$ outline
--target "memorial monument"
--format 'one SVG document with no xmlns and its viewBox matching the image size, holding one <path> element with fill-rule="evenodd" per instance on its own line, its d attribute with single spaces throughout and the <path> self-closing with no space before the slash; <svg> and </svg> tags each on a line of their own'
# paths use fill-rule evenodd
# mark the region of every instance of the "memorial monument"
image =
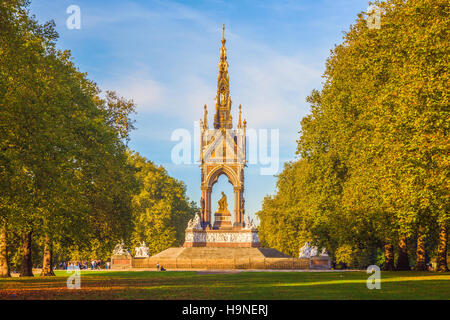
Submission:
<svg viewBox="0 0 450 320">
<path fill-rule="evenodd" d="M 201 188 L 200 211 L 188 223 L 185 232 L 185 241 L 183 247 L 170 248 L 148 258 L 133 259 L 133 268 L 154 268 L 158 264 L 168 269 L 309 269 L 309 258 L 293 258 L 275 249 L 260 247 L 257 227 L 245 212 L 244 187 L 244 170 L 246 166 L 246 120 L 242 120 L 242 108 L 240 104 L 236 127 L 233 127 L 231 112 L 232 101 L 230 95 L 228 67 L 225 34 L 225 27 L 223 26 L 220 52 L 214 120 L 212 129 L 208 124 L 208 110 L 205 104 L 203 117 L 200 121 L 200 160 Z M 218 203 L 218 208 L 212 220 L 211 201 L 211 196 L 214 185 L 221 175 L 225 175 L 233 186 L 234 194 L 234 200 L 233 217 L 228 206 L 228 200 L 225 193 L 221 192 L 222 196 Z"/>
<path fill-rule="evenodd" d="M 238 121 L 234 129 L 231 112 L 232 103 L 230 93 L 226 43 L 224 25 L 223 27 L 219 61 L 218 66 L 219 70 L 217 84 L 217 91 L 215 99 L 215 110 L 213 128 L 208 127 L 207 107 L 205 104 L 203 119 L 200 120 L 200 158 L 201 180 L 201 197 L 200 228 L 187 228 L 184 247 L 260 247 L 257 230 L 247 225 L 244 220 L 245 213 L 244 202 L 244 170 L 246 166 L 246 120 L 242 120 L 242 108 L 239 104 L 239 110 Z M 222 190 L 222 196 L 218 203 L 218 208 L 214 215 L 214 222 L 212 221 L 211 198 L 213 187 L 221 175 L 225 175 L 233 186 L 234 194 L 234 221 L 231 220 L 232 216 L 228 207 L 227 197 Z"/>
</svg>

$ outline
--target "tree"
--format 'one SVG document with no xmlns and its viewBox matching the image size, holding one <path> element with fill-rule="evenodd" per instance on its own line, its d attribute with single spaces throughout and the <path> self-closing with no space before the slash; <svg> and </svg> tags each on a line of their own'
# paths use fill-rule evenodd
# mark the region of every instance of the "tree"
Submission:
<svg viewBox="0 0 450 320">
<path fill-rule="evenodd" d="M 99 97 L 100 92 L 95 83 L 88 80 L 85 74 L 79 72 L 71 60 L 70 52 L 56 49 L 55 44 L 57 37 L 53 21 L 40 25 L 27 11 L 28 1 L 16 0 L 0 3 L 0 20 L 2 33 L 0 39 L 0 151 L 0 179 L 2 190 L 0 197 L 0 210 L 3 232 L 7 226 L 10 233 L 25 230 L 22 275 L 29 275 L 30 263 L 31 231 L 43 242 L 44 250 L 42 276 L 53 275 L 52 266 L 54 244 L 61 242 L 81 243 L 89 235 L 100 235 L 115 239 L 131 231 L 131 196 L 135 182 L 134 169 L 127 162 L 126 140 L 133 125 L 130 115 L 134 110 L 134 103 L 117 96 L 115 92 L 107 92 L 105 101 Z M 3 266 L 8 249 L 6 237 L 0 237 L 0 247 L 5 248 L 0 254 L 0 260 Z"/>
<path fill-rule="evenodd" d="M 7 243 L 7 230 L 6 226 L 7 226 L 6 222 L 2 219 L 1 221 L 0 219 L 0 277 L 10 277 L 10 273 L 8 260 Z"/>
<path fill-rule="evenodd" d="M 131 153 L 128 160 L 138 169 L 137 178 L 140 183 L 140 190 L 133 196 L 132 205 L 134 227 L 132 234 L 132 245 L 139 245 L 141 241 L 145 241 L 149 248 L 149 253 L 154 254 L 166 249 L 174 245 L 181 245 L 184 241 L 184 231 L 187 225 L 188 220 L 193 218 L 194 213 L 199 210 L 193 203 L 189 203 L 186 193 L 186 188 L 183 183 L 169 176 L 163 167 L 158 167 L 137 153 Z"/>
</svg>

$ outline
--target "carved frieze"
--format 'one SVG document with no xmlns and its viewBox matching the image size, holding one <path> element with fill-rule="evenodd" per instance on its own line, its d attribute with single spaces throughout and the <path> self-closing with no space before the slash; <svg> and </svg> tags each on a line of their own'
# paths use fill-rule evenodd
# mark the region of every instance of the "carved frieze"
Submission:
<svg viewBox="0 0 450 320">
<path fill-rule="evenodd" d="M 185 242 L 192 243 L 259 243 L 258 231 L 254 230 L 245 232 L 234 232 L 230 231 L 210 232 L 203 231 L 187 230 L 185 236 Z"/>
</svg>

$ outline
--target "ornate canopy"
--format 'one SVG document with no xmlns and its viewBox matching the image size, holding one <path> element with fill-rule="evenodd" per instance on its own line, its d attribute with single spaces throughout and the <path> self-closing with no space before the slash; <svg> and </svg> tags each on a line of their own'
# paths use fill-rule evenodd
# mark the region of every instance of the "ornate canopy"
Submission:
<svg viewBox="0 0 450 320">
<path fill-rule="evenodd" d="M 234 186 L 234 218 L 233 229 L 239 229 L 243 227 L 244 222 L 243 218 L 244 214 L 244 200 L 243 196 L 244 188 L 244 169 L 246 165 L 246 138 L 245 134 L 246 130 L 246 120 L 242 124 L 241 115 L 241 105 L 239 105 L 239 116 L 237 125 L 235 129 L 233 127 L 231 112 L 231 103 L 229 84 L 228 66 L 225 43 L 225 28 L 223 25 L 223 30 L 221 43 L 219 65 L 218 63 L 219 70 L 215 103 L 214 128 L 209 130 L 207 115 L 208 115 L 207 106 L 204 106 L 204 115 L 202 120 L 200 120 L 201 134 L 200 148 L 201 186 L 202 191 L 201 204 L 201 223 L 204 228 L 211 228 L 211 194 L 214 185 L 222 174 L 226 175 L 229 182 Z M 214 224 L 215 229 L 227 228 L 232 225 L 220 224 Z"/>
</svg>

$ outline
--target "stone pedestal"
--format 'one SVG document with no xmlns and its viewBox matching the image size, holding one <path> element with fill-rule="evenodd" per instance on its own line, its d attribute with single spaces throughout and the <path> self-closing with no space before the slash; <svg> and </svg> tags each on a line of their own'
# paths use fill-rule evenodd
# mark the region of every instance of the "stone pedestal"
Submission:
<svg viewBox="0 0 450 320">
<path fill-rule="evenodd" d="M 233 227 L 231 221 L 231 215 L 229 211 L 227 210 L 224 212 L 217 211 L 214 215 L 214 220 L 213 229 L 232 229 Z"/>
<path fill-rule="evenodd" d="M 111 258 L 111 269 L 114 270 L 121 270 L 128 269 L 132 267 L 132 256 L 129 254 L 124 254 L 120 255 L 113 255 Z"/>
<path fill-rule="evenodd" d="M 331 268 L 329 256 L 315 256 L 310 258 L 310 269 L 321 269 L 328 270 Z"/>
</svg>

